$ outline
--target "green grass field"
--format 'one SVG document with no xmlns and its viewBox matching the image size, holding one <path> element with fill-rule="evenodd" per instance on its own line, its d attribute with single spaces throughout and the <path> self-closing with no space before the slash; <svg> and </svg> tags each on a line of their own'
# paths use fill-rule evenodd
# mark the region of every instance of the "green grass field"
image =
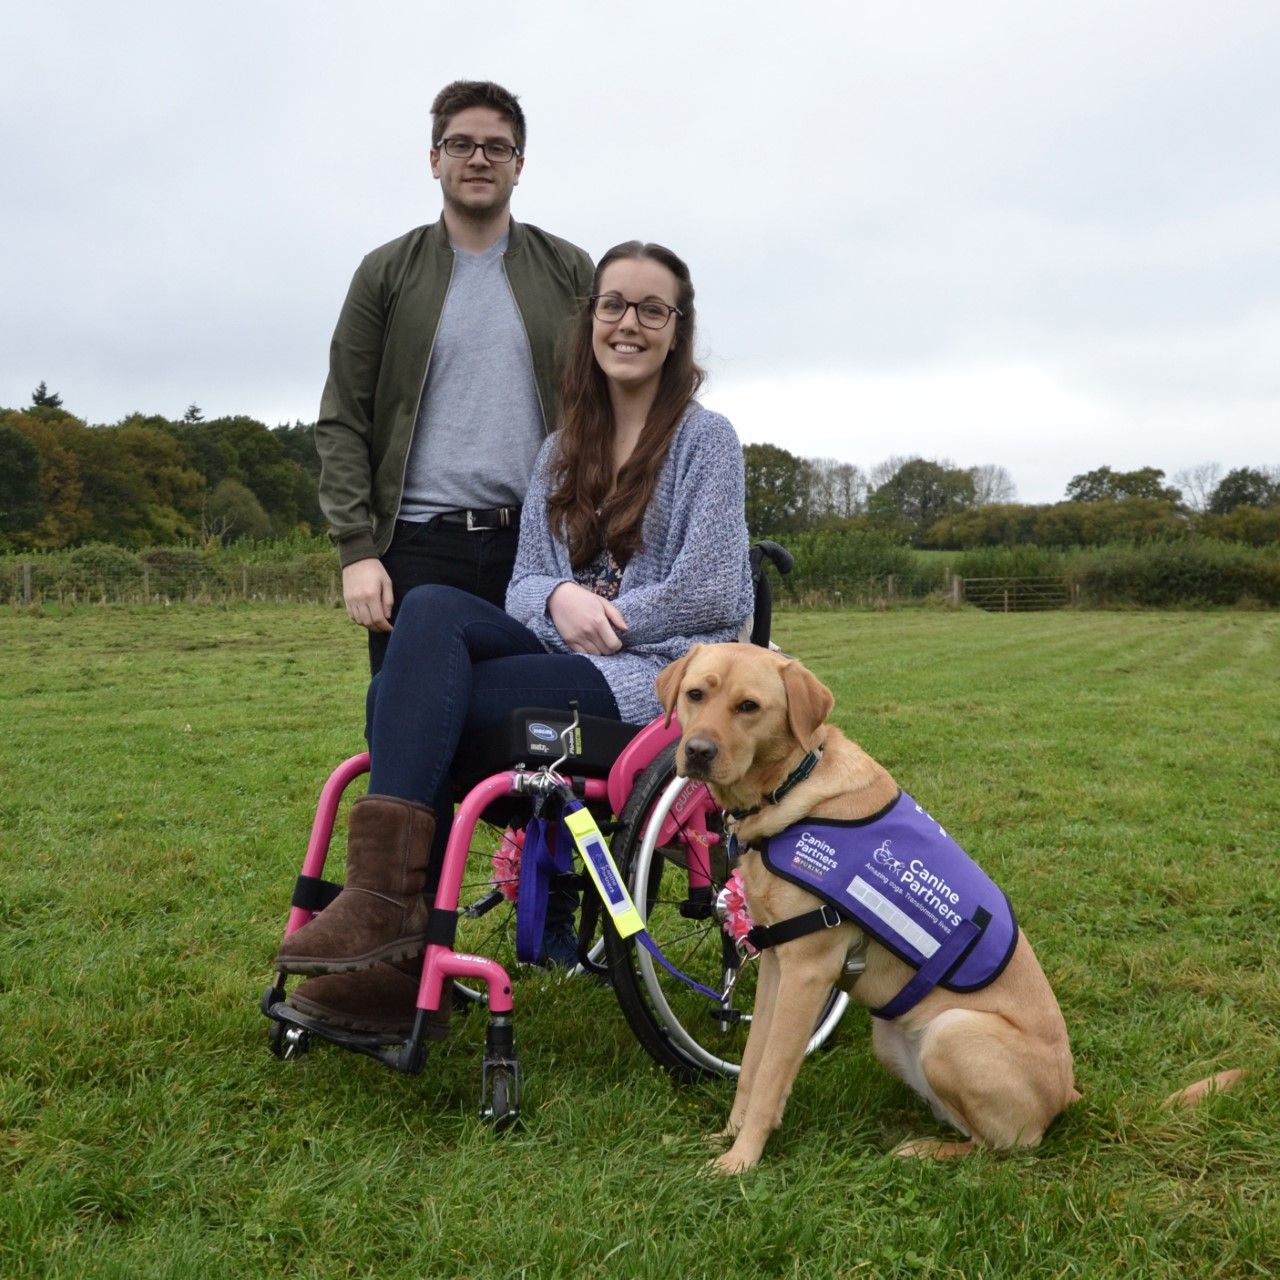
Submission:
<svg viewBox="0 0 1280 1280">
<path fill-rule="evenodd" d="M 1034 1151 L 933 1165 L 893 1161 L 887 1154 L 901 1138 L 942 1131 L 921 1103 L 873 1061 L 864 1011 L 849 1012 L 834 1050 L 809 1059 L 761 1170 L 746 1179 L 709 1180 L 702 1136 L 723 1123 L 732 1084 L 674 1085 L 639 1052 L 607 988 L 529 970 L 517 977 L 517 1035 L 526 1078 L 523 1124 L 496 1138 L 475 1117 L 483 1021 L 466 1016 L 416 1079 L 324 1045 L 289 1064 L 271 1058 L 256 1001 L 267 980 L 319 784 L 333 763 L 361 746 L 364 646 L 338 610 L 242 605 L 231 608 L 86 608 L 56 616 L 0 615 L 0 1277 L 765 1277 L 1256 1277 L 1280 1270 L 1280 959 L 1277 842 L 1280 837 L 1280 617 L 1273 613 L 1077 613 L 1008 616 L 939 612 L 781 614 L 775 634 L 836 690 L 836 718 L 953 831 L 1007 890 L 1056 990 L 1071 1030 L 1083 1098 Z M 1244 1086 L 1189 1114 L 1163 1112 L 1163 1095 L 1213 1070 L 1252 1067 Z"/>
</svg>

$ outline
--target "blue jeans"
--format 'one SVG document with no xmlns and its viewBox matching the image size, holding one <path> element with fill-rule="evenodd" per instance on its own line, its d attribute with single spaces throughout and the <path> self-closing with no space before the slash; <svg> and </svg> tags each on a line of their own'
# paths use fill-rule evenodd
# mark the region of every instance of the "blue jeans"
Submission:
<svg viewBox="0 0 1280 1280">
<path fill-rule="evenodd" d="M 491 757 L 496 736 L 514 710 L 527 705 L 565 710 L 573 699 L 583 714 L 619 719 L 618 708 L 605 678 L 583 655 L 547 653 L 535 635 L 493 604 L 454 587 L 430 585 L 413 588 L 401 602 L 382 668 L 369 687 L 367 732 L 372 759 L 369 793 L 401 797 L 432 807 L 438 823 L 426 888 L 434 890 L 453 814 L 452 777 L 495 771 L 507 762 Z"/>
</svg>

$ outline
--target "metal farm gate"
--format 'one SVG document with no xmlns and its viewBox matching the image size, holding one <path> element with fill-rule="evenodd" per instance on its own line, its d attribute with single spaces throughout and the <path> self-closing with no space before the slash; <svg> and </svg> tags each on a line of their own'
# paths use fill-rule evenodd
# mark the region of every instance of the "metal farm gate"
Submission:
<svg viewBox="0 0 1280 1280">
<path fill-rule="evenodd" d="M 1074 602 L 1076 593 L 1063 577 L 993 577 L 989 578 L 963 578 L 962 583 L 964 601 L 985 611 L 1004 612 L 1043 610 L 1064 607 Z"/>
</svg>

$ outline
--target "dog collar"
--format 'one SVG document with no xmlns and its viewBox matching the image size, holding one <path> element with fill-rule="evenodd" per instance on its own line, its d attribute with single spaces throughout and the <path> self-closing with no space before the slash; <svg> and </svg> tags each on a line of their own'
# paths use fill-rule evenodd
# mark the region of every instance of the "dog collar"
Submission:
<svg viewBox="0 0 1280 1280">
<path fill-rule="evenodd" d="M 737 820 L 756 814 L 766 805 L 776 804 L 796 786 L 809 776 L 821 757 L 823 749 L 821 745 L 816 750 L 808 752 L 799 764 L 777 788 L 763 798 L 760 804 L 747 809 L 730 809 L 728 814 Z"/>
</svg>

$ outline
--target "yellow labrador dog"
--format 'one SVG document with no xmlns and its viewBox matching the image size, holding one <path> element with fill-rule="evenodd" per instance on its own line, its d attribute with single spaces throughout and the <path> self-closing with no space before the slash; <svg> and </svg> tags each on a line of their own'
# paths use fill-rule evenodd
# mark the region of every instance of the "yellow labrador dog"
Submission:
<svg viewBox="0 0 1280 1280">
<path fill-rule="evenodd" d="M 883 1014 L 874 1021 L 873 1042 L 878 1060 L 928 1101 L 936 1114 L 965 1134 L 965 1141 L 918 1140 L 902 1143 L 894 1154 L 937 1157 L 1038 1143 L 1050 1122 L 1077 1098 L 1067 1030 L 1056 999 L 1031 947 L 1009 914 L 1000 962 L 977 990 L 937 985 L 911 1003 L 905 992 L 920 969 L 842 914 L 821 907 L 821 897 L 764 865 L 776 840 L 822 869 L 837 835 L 888 811 L 907 807 L 891 774 L 826 720 L 835 700 L 829 690 L 799 662 L 746 643 L 700 646 L 659 674 L 658 693 L 668 717 L 677 713 L 682 730 L 676 765 L 683 776 L 705 781 L 719 804 L 729 811 L 752 920 L 775 930 L 805 916 L 817 921 L 814 930 L 765 946 L 761 953 L 754 1012 L 726 1134 L 733 1144 L 714 1164 L 724 1174 L 755 1167 L 771 1132 L 777 1128 L 823 1002 L 834 985 L 845 985 L 854 999 Z M 880 861 L 858 878 L 862 893 L 886 915 L 892 875 L 910 879 L 913 892 L 946 920 L 960 896 L 907 852 L 896 835 L 874 850 Z M 911 1005 L 898 1014 L 894 999 Z"/>
</svg>

